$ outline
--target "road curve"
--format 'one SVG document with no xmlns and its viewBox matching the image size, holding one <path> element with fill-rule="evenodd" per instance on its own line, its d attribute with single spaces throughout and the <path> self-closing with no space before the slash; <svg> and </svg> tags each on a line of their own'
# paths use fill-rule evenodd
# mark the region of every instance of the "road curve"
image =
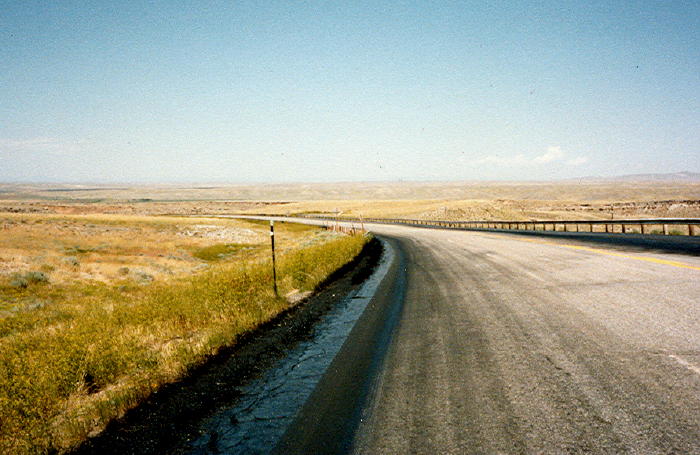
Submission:
<svg viewBox="0 0 700 455">
<path fill-rule="evenodd" d="M 369 324 L 357 323 L 363 336 L 350 337 L 309 402 L 276 449 L 276 453 L 443 454 L 496 453 L 700 453 L 700 257 L 692 247 L 689 254 L 675 253 L 666 248 L 646 249 L 613 238 L 597 243 L 582 239 L 369 224 L 369 229 L 392 243 L 402 261 L 387 295 L 377 295 L 377 313 L 366 317 L 376 322 L 378 312 L 393 315 L 391 336 L 367 336 Z M 366 351 L 380 345 L 381 360 L 368 363 Z"/>
<path fill-rule="evenodd" d="M 371 230 L 396 240 L 405 252 L 406 286 L 402 312 L 351 447 L 355 453 L 442 453 L 700 453 L 700 257 L 586 246 L 570 240 L 526 238 L 518 235 L 381 226 L 373 226 Z"/>
</svg>

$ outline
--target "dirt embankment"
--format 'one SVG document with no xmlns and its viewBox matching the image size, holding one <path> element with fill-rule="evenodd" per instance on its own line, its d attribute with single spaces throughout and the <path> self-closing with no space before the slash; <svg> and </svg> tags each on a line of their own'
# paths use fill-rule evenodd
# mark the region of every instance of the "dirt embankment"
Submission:
<svg viewBox="0 0 700 455">
<path fill-rule="evenodd" d="M 661 201 L 625 202 L 621 202 L 602 204 L 577 204 L 565 206 L 563 210 L 574 212 L 595 212 L 612 213 L 623 216 L 670 217 L 696 217 L 700 215 L 700 200 L 663 200 Z"/>
<path fill-rule="evenodd" d="M 461 220 L 540 220 L 638 218 L 689 218 L 700 217 L 700 200 L 679 199 L 677 200 L 640 201 L 612 202 L 597 202 L 587 203 L 579 202 L 510 200 L 480 201 L 447 204 L 436 209 L 418 213 L 412 217 L 419 219 Z"/>
<path fill-rule="evenodd" d="M 242 337 L 235 346 L 224 350 L 204 365 L 193 371 L 182 381 L 166 386 L 141 406 L 129 412 L 122 418 L 110 424 L 103 433 L 87 441 L 72 454 L 77 455 L 95 454 L 106 455 L 178 453 L 178 448 L 187 441 L 200 436 L 197 432 L 199 422 L 218 411 L 231 406 L 240 394 L 240 388 L 267 369 L 293 344 L 310 336 L 314 325 L 340 298 L 359 286 L 372 273 L 382 254 L 382 244 L 376 239 L 370 242 L 355 260 L 332 275 L 317 293 L 258 329 Z"/>
</svg>

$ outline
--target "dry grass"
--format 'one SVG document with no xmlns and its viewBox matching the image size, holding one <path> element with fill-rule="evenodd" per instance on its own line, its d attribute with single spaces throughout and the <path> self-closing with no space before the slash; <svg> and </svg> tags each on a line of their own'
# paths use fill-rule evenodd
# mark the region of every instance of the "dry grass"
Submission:
<svg viewBox="0 0 700 455">
<path fill-rule="evenodd" d="M 269 241 L 266 225 L 241 221 L 138 217 L 3 215 L 6 227 L 0 233 L 0 246 L 3 256 L 23 259 L 7 263 L 16 265 L 15 273 L 42 267 L 49 281 L 35 280 L 18 287 L 9 272 L 0 280 L 0 295 L 5 309 L 0 324 L 0 453 L 40 453 L 65 450 L 103 428 L 106 422 L 138 403 L 161 385 L 177 379 L 221 347 L 234 343 L 238 336 L 286 309 L 290 303 L 273 295 L 271 288 L 271 270 L 268 254 L 259 244 Z M 279 285 L 282 295 L 293 290 L 310 290 L 358 253 L 367 239 L 338 235 L 310 227 L 279 223 L 276 228 L 279 251 Z M 147 280 L 131 273 L 134 268 L 153 271 L 171 262 L 184 265 Z M 77 266 L 64 263 L 66 248 L 80 261 Z M 242 238 L 248 239 L 245 248 L 230 240 Z M 117 266 L 131 270 L 120 272 Z"/>
<path fill-rule="evenodd" d="M 51 283 L 66 283 L 78 280 L 111 283 L 126 281 L 141 281 L 148 276 L 159 281 L 199 271 L 206 267 L 209 258 L 201 257 L 207 249 L 226 248 L 236 244 L 238 253 L 248 254 L 270 240 L 263 226 L 241 221 L 207 218 L 152 217 L 114 215 L 88 215 L 0 214 L 0 282 L 11 274 L 40 270 L 51 274 Z M 282 245 L 293 246 L 303 237 L 299 232 L 283 227 L 278 234 Z M 230 260 L 236 255 L 228 254 Z"/>
</svg>

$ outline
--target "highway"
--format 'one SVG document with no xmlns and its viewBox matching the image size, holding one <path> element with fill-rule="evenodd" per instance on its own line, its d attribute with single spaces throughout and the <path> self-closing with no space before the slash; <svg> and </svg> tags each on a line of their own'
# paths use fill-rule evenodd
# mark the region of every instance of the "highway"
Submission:
<svg viewBox="0 0 700 455">
<path fill-rule="evenodd" d="M 279 453 L 346 452 L 369 454 L 564 453 L 700 453 L 700 257 L 694 254 L 670 253 L 612 244 L 599 245 L 568 239 L 498 233 L 428 229 L 373 224 L 370 229 L 391 244 L 399 261 L 393 273 L 394 292 L 387 287 L 377 306 L 394 304 L 390 335 L 374 345 L 360 335 L 352 336 L 326 378 L 277 449 Z M 339 431 L 347 441 L 334 446 L 333 417 L 355 406 L 350 430 Z M 339 391 L 356 387 L 356 397 L 351 401 Z M 366 384 L 356 377 L 362 367 L 367 371 Z M 362 351 L 375 352 L 362 363 Z M 350 365 L 359 358 L 362 365 Z"/>
</svg>

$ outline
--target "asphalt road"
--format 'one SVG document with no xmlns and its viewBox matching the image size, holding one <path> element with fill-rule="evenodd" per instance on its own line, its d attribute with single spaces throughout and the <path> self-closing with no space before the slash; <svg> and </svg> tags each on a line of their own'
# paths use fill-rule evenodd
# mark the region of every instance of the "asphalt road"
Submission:
<svg viewBox="0 0 700 455">
<path fill-rule="evenodd" d="M 402 312 L 351 444 L 355 453 L 379 454 L 546 453 L 700 453 L 700 257 L 599 246 L 558 238 L 525 237 L 509 234 L 438 230 L 376 225 L 371 230 L 392 239 L 404 253 L 405 293 Z"/>
</svg>

